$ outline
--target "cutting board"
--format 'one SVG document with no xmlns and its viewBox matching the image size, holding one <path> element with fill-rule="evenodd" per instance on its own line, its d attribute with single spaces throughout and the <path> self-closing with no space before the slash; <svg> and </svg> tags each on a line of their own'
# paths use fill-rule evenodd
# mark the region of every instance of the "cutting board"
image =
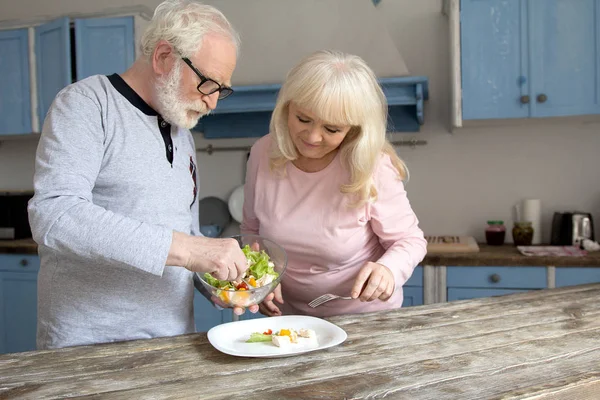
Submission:
<svg viewBox="0 0 600 400">
<path fill-rule="evenodd" d="M 427 250 L 429 254 L 442 253 L 475 252 L 479 252 L 479 247 L 474 237 L 468 236 L 460 236 L 445 235 L 441 236 L 425 236 L 428 243 Z"/>
</svg>

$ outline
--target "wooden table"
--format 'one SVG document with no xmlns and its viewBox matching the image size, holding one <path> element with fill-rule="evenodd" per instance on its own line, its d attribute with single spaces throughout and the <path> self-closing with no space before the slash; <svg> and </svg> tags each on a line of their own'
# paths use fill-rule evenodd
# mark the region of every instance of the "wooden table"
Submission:
<svg viewBox="0 0 600 400">
<path fill-rule="evenodd" d="M 265 359 L 232 357 L 219 352 L 210 345 L 205 334 L 201 334 L 14 354 L 0 356 L 0 398 L 39 399 L 78 397 L 112 399 L 312 399 L 502 399 L 573 400 L 598 399 L 600 395 L 600 284 L 528 292 L 507 296 L 412 307 L 389 312 L 337 317 L 328 319 L 347 331 L 349 337 L 343 344 L 329 349 L 286 358 Z"/>
</svg>

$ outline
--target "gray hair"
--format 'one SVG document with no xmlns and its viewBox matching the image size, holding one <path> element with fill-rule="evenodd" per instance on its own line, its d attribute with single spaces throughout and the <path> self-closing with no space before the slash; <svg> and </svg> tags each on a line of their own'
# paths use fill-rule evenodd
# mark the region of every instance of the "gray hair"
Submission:
<svg viewBox="0 0 600 400">
<path fill-rule="evenodd" d="M 221 11 L 212 6 L 203 4 L 193 0 L 166 0 L 157 6 L 152 19 L 141 38 L 140 47 L 141 52 L 146 58 L 151 56 L 160 40 L 166 41 L 185 57 L 190 57 L 200 49 L 205 35 L 210 34 L 216 34 L 230 39 L 239 54 L 240 40 L 239 35 Z"/>
</svg>

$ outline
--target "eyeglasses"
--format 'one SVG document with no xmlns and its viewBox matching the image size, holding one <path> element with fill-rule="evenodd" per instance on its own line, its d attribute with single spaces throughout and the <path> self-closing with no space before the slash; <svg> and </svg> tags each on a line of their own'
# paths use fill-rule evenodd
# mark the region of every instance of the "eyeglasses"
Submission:
<svg viewBox="0 0 600 400">
<path fill-rule="evenodd" d="M 225 98 L 232 94 L 234 91 L 232 88 L 222 85 L 211 79 L 206 77 L 195 68 L 191 61 L 187 57 L 182 57 L 182 59 L 195 73 L 200 79 L 200 83 L 198 84 L 197 89 L 201 94 L 206 95 L 210 95 L 218 91 L 219 93 L 218 99 L 220 100 Z"/>
</svg>

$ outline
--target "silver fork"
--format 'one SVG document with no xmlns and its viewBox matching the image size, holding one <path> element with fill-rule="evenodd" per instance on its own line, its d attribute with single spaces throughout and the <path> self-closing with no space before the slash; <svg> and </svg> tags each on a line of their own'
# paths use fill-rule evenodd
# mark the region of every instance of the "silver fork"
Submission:
<svg viewBox="0 0 600 400">
<path fill-rule="evenodd" d="M 320 296 L 316 298 L 307 304 L 312 308 L 315 308 L 329 301 L 336 299 L 350 300 L 353 298 L 351 297 L 345 297 L 327 293 Z"/>
</svg>

